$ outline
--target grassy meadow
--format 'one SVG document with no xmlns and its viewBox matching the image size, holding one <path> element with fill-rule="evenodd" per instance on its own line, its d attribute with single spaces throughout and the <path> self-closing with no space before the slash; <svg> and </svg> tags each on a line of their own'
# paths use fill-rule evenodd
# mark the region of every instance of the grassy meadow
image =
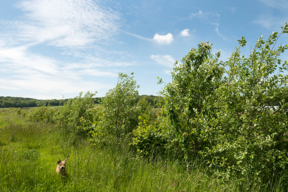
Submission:
<svg viewBox="0 0 288 192">
<path fill-rule="evenodd" d="M 138 158 L 135 153 L 131 151 L 124 146 L 104 147 L 99 147 L 91 146 L 88 141 L 84 140 L 77 145 L 69 145 L 66 138 L 58 131 L 55 125 L 36 122 L 29 122 L 23 117 L 15 114 L 14 110 L 8 109 L 0 109 L 0 191 L 6 192 L 11 191 L 246 191 L 245 186 L 237 187 L 237 180 L 230 179 L 230 182 L 224 182 L 207 173 L 207 169 L 202 166 L 200 161 L 189 165 L 189 169 L 176 159 L 165 160 L 158 158 L 151 160 Z M 56 175 L 55 171 L 58 159 L 64 160 L 68 154 L 70 157 L 67 163 L 68 173 L 68 178 L 64 179 Z M 260 191 L 260 186 L 251 187 L 251 183 L 247 180 L 248 191 Z M 275 184 L 275 189 L 268 189 L 275 191 L 281 191 Z M 266 189 L 262 186 L 261 190 Z"/>
</svg>

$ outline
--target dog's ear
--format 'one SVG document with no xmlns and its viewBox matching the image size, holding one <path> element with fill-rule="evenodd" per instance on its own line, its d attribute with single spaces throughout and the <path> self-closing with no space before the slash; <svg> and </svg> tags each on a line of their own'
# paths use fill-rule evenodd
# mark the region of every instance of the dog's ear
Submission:
<svg viewBox="0 0 288 192">
<path fill-rule="evenodd" d="M 67 161 L 69 157 L 69 155 L 68 155 L 65 161 Z"/>
<path fill-rule="evenodd" d="M 61 160 L 59 158 L 59 162 L 58 160 L 57 164 L 61 163 Z"/>
</svg>

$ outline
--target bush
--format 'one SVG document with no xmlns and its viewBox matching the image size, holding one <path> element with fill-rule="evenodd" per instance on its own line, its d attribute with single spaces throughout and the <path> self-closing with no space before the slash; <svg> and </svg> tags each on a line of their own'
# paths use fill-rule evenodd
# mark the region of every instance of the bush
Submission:
<svg viewBox="0 0 288 192">
<path fill-rule="evenodd" d="M 15 111 L 17 115 L 23 115 L 21 116 L 26 117 L 27 113 L 27 110 L 25 110 L 21 108 L 14 108 L 14 112 Z M 12 109 L 13 109 L 13 108 L 12 107 Z"/>
<path fill-rule="evenodd" d="M 167 84 L 162 92 L 165 101 L 164 107 L 173 131 L 169 132 L 172 139 L 167 142 L 178 143 L 177 147 L 183 150 L 186 161 L 191 161 L 196 157 L 204 160 L 212 169 L 211 171 L 226 179 L 237 176 L 240 185 L 247 177 L 254 183 L 264 181 L 272 184 L 279 175 L 287 169 L 288 159 L 288 134 L 287 130 L 288 120 L 287 113 L 288 105 L 287 100 L 280 97 L 287 93 L 287 88 L 288 77 L 287 73 L 288 65 L 287 61 L 282 62 L 279 56 L 288 48 L 287 44 L 274 49 L 279 37 L 277 32 L 273 32 L 265 43 L 262 36 L 257 40 L 255 48 L 249 57 L 241 56 L 239 46 L 227 62 L 218 62 L 221 53 L 211 54 L 211 45 L 207 43 L 198 44 L 198 49 L 192 49 L 182 60 L 182 64 L 176 63 L 172 73 L 172 82 Z M 152 148 L 154 143 L 145 142 L 148 137 L 139 137 L 139 134 L 150 135 L 157 135 L 157 128 L 153 125 L 142 124 L 136 135 L 138 139 L 143 140 L 144 150 Z M 241 47 L 245 46 L 246 41 L 243 36 L 239 41 Z M 288 24 L 286 23 L 281 33 L 288 33 Z M 278 107 L 271 110 L 269 104 L 275 103 Z M 150 118 L 145 117 L 147 122 Z M 142 142 L 137 141 L 137 145 Z"/>
<path fill-rule="evenodd" d="M 167 123 L 168 122 L 162 115 L 161 117 L 158 113 L 158 118 L 155 113 L 154 115 L 149 111 L 145 111 L 138 117 L 139 121 L 137 129 L 133 130 L 133 139 L 131 144 L 134 149 L 136 150 L 138 155 L 145 157 L 151 156 L 162 155 L 165 153 L 166 149 L 168 146 L 169 137 Z"/>
<path fill-rule="evenodd" d="M 57 110 L 59 109 L 49 108 L 51 107 L 47 107 L 41 106 L 43 107 L 40 107 L 30 110 L 26 115 L 30 121 L 38 122 L 42 121 L 42 122 L 55 124 L 57 121 L 57 117 L 58 113 Z"/>
<path fill-rule="evenodd" d="M 138 122 L 138 117 L 148 104 L 149 103 L 140 101 L 138 105 L 137 102 L 139 95 L 137 88 L 140 88 L 133 79 L 133 72 L 130 77 L 129 75 L 120 73 L 119 76 L 118 82 L 115 88 L 109 90 L 105 98 L 101 101 L 101 105 L 103 109 L 100 116 L 96 127 L 91 131 L 92 137 L 91 141 L 95 143 L 110 144 L 115 143 L 119 143 L 122 138 L 123 140 L 126 136 L 131 134 L 133 130 L 137 128 Z"/>
<path fill-rule="evenodd" d="M 240 56 L 240 46 L 236 50 L 225 64 L 226 71 L 225 82 L 215 92 L 217 100 L 214 100 L 213 107 L 217 109 L 216 116 L 206 120 L 207 126 L 209 131 L 213 131 L 215 144 L 203 151 L 203 155 L 208 159 L 207 163 L 212 167 L 225 170 L 225 178 L 234 175 L 242 178 L 250 174 L 251 180 L 260 181 L 261 178 L 272 184 L 277 176 L 282 172 L 287 169 L 288 159 L 288 134 L 287 130 L 288 126 L 287 108 L 288 104 L 287 100 L 280 98 L 277 102 L 273 98 L 283 95 L 287 92 L 287 83 L 288 79 L 287 70 L 288 65 L 287 61 L 281 63 L 280 55 L 288 46 L 280 46 L 275 51 L 273 48 L 277 42 L 278 36 L 278 32 L 273 32 L 266 42 L 263 40 L 262 36 L 257 40 L 255 48 L 249 57 Z M 239 41 L 242 48 L 247 43 L 243 36 Z M 278 107 L 271 110 L 270 105 L 272 99 Z M 282 33 L 288 33 L 288 23 L 283 29 Z"/>
<path fill-rule="evenodd" d="M 168 117 L 169 117 L 169 122 L 173 128 L 174 132 L 171 136 L 178 149 L 182 150 L 185 155 L 185 159 L 191 158 L 195 158 L 201 150 L 212 144 L 209 140 L 210 135 L 203 128 L 203 123 L 199 120 L 204 116 L 210 118 L 209 116 L 214 114 L 210 112 L 214 110 L 210 104 L 210 100 L 214 99 L 216 89 L 222 84 L 222 76 L 224 68 L 218 62 L 220 55 L 219 51 L 215 55 L 211 54 L 212 44 L 202 42 L 198 45 L 198 49 L 191 49 L 189 53 L 182 59 L 182 63 L 176 62 L 172 74 L 172 82 L 167 84 L 161 92 L 164 99 L 164 107 Z"/>
<path fill-rule="evenodd" d="M 92 128 L 92 124 L 93 125 L 95 120 L 98 116 L 98 111 L 94 104 L 93 100 L 93 96 L 95 96 L 95 94 L 88 92 L 82 97 L 83 93 L 81 92 L 78 97 L 73 98 L 75 99 L 70 99 L 64 106 L 59 109 L 58 122 L 59 127 L 65 134 L 69 134 L 76 137 L 73 139 L 77 139 L 77 137 L 87 137 Z"/>
</svg>

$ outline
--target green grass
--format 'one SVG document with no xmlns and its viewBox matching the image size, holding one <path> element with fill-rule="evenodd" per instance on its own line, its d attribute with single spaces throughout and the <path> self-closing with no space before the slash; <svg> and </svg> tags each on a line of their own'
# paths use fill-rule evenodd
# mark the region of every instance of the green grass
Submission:
<svg viewBox="0 0 288 192">
<path fill-rule="evenodd" d="M 56 126 L 49 124 L 27 122 L 20 116 L 15 116 L 12 110 L 0 110 L 0 191 L 73 191 L 150 191 L 215 191 L 245 191 L 245 187 L 240 190 L 236 185 L 237 181 L 232 179 L 228 182 L 224 182 L 208 174 L 205 168 L 198 161 L 190 165 L 189 172 L 178 160 L 164 160 L 158 159 L 149 161 L 146 159 L 137 158 L 135 154 L 123 146 L 106 147 L 102 148 L 96 146 L 90 146 L 89 142 L 84 140 L 77 146 L 71 145 L 67 142 L 67 138 L 63 138 Z M 64 179 L 56 175 L 56 171 L 57 161 L 65 159 L 67 155 L 70 155 L 67 165 L 69 177 Z M 259 185 L 246 191 L 261 191 Z M 276 187 L 273 191 L 282 191 Z M 246 186 L 250 186 L 249 181 Z"/>
<path fill-rule="evenodd" d="M 22 118 L 16 118 L 15 112 L 13 110 L 6 108 L 0 108 L 0 130 L 3 127 L 14 124 L 24 124 L 28 121 Z"/>
</svg>

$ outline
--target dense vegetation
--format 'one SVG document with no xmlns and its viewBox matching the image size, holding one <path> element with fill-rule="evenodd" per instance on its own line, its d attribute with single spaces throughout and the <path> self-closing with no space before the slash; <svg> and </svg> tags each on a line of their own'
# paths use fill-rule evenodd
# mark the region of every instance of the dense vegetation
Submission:
<svg viewBox="0 0 288 192">
<path fill-rule="evenodd" d="M 127 161 L 131 162 L 135 154 L 136 160 L 147 159 L 151 163 L 171 161 L 178 162 L 181 169 L 186 170 L 188 175 L 195 170 L 195 166 L 201 166 L 209 178 L 214 178 L 225 183 L 233 181 L 232 188 L 239 190 L 274 190 L 279 191 L 287 189 L 288 139 L 287 127 L 288 123 L 288 102 L 285 98 L 288 88 L 287 61 L 281 62 L 280 55 L 288 48 L 287 44 L 275 48 L 278 39 L 282 33 L 288 33 L 288 24 L 284 25 L 280 34 L 273 32 L 265 42 L 261 36 L 257 41 L 252 53 L 247 57 L 241 55 L 240 48 L 245 46 L 247 42 L 243 36 L 239 41 L 240 45 L 226 62 L 219 61 L 220 53 L 211 54 L 212 44 L 200 42 L 197 49 L 192 48 L 180 63 L 176 62 L 172 74 L 172 82 L 166 84 L 161 93 L 156 110 L 146 98 L 139 99 L 138 86 L 132 74 L 130 75 L 120 73 L 118 82 L 115 88 L 110 90 L 96 107 L 93 99 L 96 93 L 82 93 L 77 97 L 64 103 L 63 107 L 57 108 L 40 107 L 33 110 L 16 109 L 17 114 L 21 114 L 31 121 L 51 123 L 65 139 L 65 145 L 78 147 L 88 141 L 91 148 L 108 149 L 117 149 L 120 145 L 124 151 L 133 157 Z M 179 189 L 192 189 L 187 186 Z M 161 78 L 158 83 L 163 83 Z"/>
<path fill-rule="evenodd" d="M 66 138 L 55 125 L 39 122 L 31 122 L 24 118 L 15 114 L 13 110 L 9 109 L 0 109 L 0 192 L 19 191 L 31 191 L 35 192 L 40 191 L 77 191 L 94 192 L 113 191 L 117 192 L 124 191 L 157 191 L 161 192 L 174 191 L 237 191 L 237 186 L 232 178 L 229 182 L 224 182 L 220 179 L 212 176 L 207 173 L 207 169 L 198 162 L 191 164 L 188 172 L 178 159 L 167 159 L 163 160 L 159 159 L 153 161 L 140 158 L 135 158 L 134 152 L 127 150 L 127 146 L 123 145 L 101 147 L 95 146 L 91 146 L 87 140 L 78 141 L 77 145 L 69 145 Z M 57 176 L 55 170 L 59 159 L 63 160 L 69 153 L 70 157 L 67 163 L 68 173 L 68 177 L 64 179 Z M 259 191 L 261 186 L 257 186 L 249 191 Z M 280 184 L 274 186 L 279 189 Z"/>
<path fill-rule="evenodd" d="M 18 107 L 29 107 L 46 106 L 60 106 L 64 104 L 65 100 L 55 100 L 57 99 L 51 100 L 39 100 L 30 98 L 14 97 L 6 97 L 0 96 L 0 108 Z"/>
<path fill-rule="evenodd" d="M 8 97 L 0 96 L 0 108 L 19 107 L 23 107 L 21 108 L 28 107 L 47 106 L 63 106 L 64 103 L 68 102 L 69 99 L 64 99 L 56 100 L 58 99 L 44 100 L 30 98 L 14 97 L 6 96 Z M 156 106 L 157 100 L 158 102 L 160 98 L 159 96 L 147 95 L 142 95 L 136 100 L 142 100 L 140 99 L 145 98 L 151 105 Z M 92 98 L 95 104 L 99 104 L 103 98 L 104 97 L 95 97 L 97 98 Z"/>
</svg>

